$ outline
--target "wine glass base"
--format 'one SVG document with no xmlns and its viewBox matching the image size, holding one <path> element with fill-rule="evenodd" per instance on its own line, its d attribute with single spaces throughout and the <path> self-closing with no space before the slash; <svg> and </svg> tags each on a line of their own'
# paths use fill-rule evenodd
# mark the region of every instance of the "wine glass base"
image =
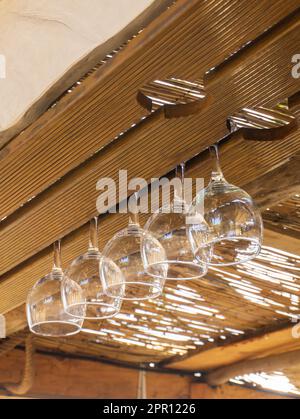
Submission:
<svg viewBox="0 0 300 419">
<path fill-rule="evenodd" d="M 112 318 L 118 314 L 120 310 L 113 306 L 109 304 L 101 302 L 94 302 L 92 303 L 78 303 L 70 305 L 65 309 L 66 313 L 72 317 L 77 319 L 92 320 L 102 320 Z M 75 314 L 79 312 L 85 312 L 85 316 L 81 316 L 77 314 Z M 98 311 L 99 315 L 96 314 Z"/>
<path fill-rule="evenodd" d="M 261 245 L 258 241 L 254 241 L 253 239 L 237 237 L 233 237 L 229 238 L 221 238 L 209 243 L 208 246 L 212 249 L 211 253 L 212 257 L 208 264 L 210 266 L 232 266 L 236 265 L 243 264 L 253 259 L 258 256 L 261 250 Z"/>
<path fill-rule="evenodd" d="M 113 298 L 117 295 L 122 295 L 121 297 L 117 297 L 122 300 L 137 301 L 153 299 L 159 297 L 162 293 L 163 289 L 157 285 L 150 282 L 149 283 L 143 282 L 128 282 L 124 283 L 121 283 L 110 286 L 105 289 L 106 295 Z M 121 288 L 123 292 L 121 294 L 120 289 Z"/>
<path fill-rule="evenodd" d="M 81 326 L 77 324 L 73 324 L 69 322 L 59 321 L 48 321 L 46 322 L 42 322 L 36 323 L 30 327 L 30 331 L 35 334 L 40 336 L 49 337 L 55 337 L 55 338 L 75 335 L 80 332 Z"/>
<path fill-rule="evenodd" d="M 180 261 L 160 261 L 162 262 L 153 263 L 148 265 L 147 270 L 148 274 L 154 277 L 161 278 L 161 276 L 156 272 L 162 272 L 167 266 L 167 274 L 162 278 L 170 281 L 175 281 L 196 280 L 206 275 L 207 271 L 207 267 L 204 265 L 198 265 L 192 262 Z"/>
</svg>

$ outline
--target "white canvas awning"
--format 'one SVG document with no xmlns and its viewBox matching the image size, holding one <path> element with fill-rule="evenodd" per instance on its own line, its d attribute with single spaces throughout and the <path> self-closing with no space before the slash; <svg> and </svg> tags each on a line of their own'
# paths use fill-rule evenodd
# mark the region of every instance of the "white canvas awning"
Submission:
<svg viewBox="0 0 300 419">
<path fill-rule="evenodd" d="M 107 54 L 122 44 L 162 11 L 172 2 L 164 0 L 4 0 L 0 0 L 0 104 L 0 146 L 26 126 L 39 115 L 62 93 L 80 77 Z"/>
</svg>

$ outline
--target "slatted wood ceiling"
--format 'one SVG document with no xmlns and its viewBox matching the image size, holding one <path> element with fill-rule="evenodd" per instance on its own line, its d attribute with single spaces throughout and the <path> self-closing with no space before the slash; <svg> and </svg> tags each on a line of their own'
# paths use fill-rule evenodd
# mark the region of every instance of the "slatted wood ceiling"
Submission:
<svg viewBox="0 0 300 419">
<path fill-rule="evenodd" d="M 238 0 L 220 1 L 178 0 L 173 6 L 135 38 L 110 60 L 98 68 L 70 93 L 66 95 L 25 131 L 0 151 L 0 219 L 0 274 L 0 312 L 6 313 L 9 333 L 25 328 L 24 304 L 28 291 L 35 281 L 50 270 L 53 240 L 68 234 L 63 243 L 63 257 L 65 266 L 75 257 L 86 250 L 87 222 L 95 214 L 96 180 L 105 176 L 115 178 L 119 169 L 128 169 L 128 176 L 156 177 L 168 174 L 181 160 L 188 160 L 198 154 L 188 165 L 187 176 L 208 178 L 211 165 L 205 148 L 227 135 L 226 118 L 246 106 L 272 106 L 300 90 L 300 82 L 290 76 L 292 55 L 300 51 L 300 22 L 299 1 L 274 1 L 271 8 L 269 0 L 255 1 Z M 186 322 L 170 296 L 184 298 L 173 285 L 162 300 L 141 305 L 125 304 L 123 312 L 128 315 L 133 312 L 139 325 L 158 331 L 164 321 L 170 324 L 170 333 L 187 336 L 187 341 L 159 338 L 162 350 L 155 349 L 155 335 L 137 338 L 144 331 L 133 329 L 130 320 L 119 319 L 98 326 L 112 331 L 121 329 L 121 341 L 113 332 L 97 337 L 83 334 L 63 341 L 38 339 L 39 346 L 66 352 L 85 353 L 133 362 L 160 361 L 177 354 L 183 355 L 201 345 L 206 349 L 236 335 L 243 336 L 259 328 L 287 322 L 291 313 L 291 300 L 284 281 L 274 285 L 254 276 L 251 265 L 243 268 L 244 291 L 256 290 L 257 301 L 241 298 L 243 287 L 234 282 L 234 276 L 242 273 L 233 269 L 211 272 L 203 282 L 188 284 L 190 296 L 186 303 L 191 309 L 195 303 L 191 295 L 200 295 L 202 311 L 212 314 L 185 314 Z M 222 166 L 228 180 L 244 187 L 255 196 L 252 183 L 300 151 L 299 129 L 280 142 L 246 142 L 238 135 L 221 145 Z M 135 98 L 138 88 L 152 80 L 173 75 L 192 80 L 203 77 L 206 90 L 212 97 L 212 102 L 198 115 L 182 119 L 165 120 L 160 110 L 150 115 L 138 105 Z M 109 215 L 101 219 L 99 236 L 101 247 L 116 232 L 127 224 L 127 216 Z M 269 269 L 271 278 L 277 277 L 270 268 L 276 257 L 283 258 L 273 239 L 273 232 L 267 232 L 265 245 L 277 247 L 279 251 L 266 248 L 258 269 Z M 284 258 L 284 267 L 281 271 L 289 270 L 295 296 L 299 296 L 298 257 L 290 255 Z M 211 330 L 200 343 L 200 323 Z M 291 245 L 290 253 L 296 253 L 296 245 L 288 237 L 284 249 Z M 296 106 L 293 110 L 299 121 L 300 111 Z M 134 345 L 125 339 L 144 343 Z M 142 312 L 155 312 L 157 316 Z"/>
</svg>

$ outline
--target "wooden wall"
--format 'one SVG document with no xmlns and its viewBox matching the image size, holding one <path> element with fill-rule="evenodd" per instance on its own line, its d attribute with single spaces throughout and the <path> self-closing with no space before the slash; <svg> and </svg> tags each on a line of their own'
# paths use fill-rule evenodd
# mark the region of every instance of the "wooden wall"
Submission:
<svg viewBox="0 0 300 419">
<path fill-rule="evenodd" d="M 45 398 L 46 397 L 54 398 L 58 397 L 93 398 L 109 399 L 117 398 L 128 399 L 137 397 L 138 371 L 93 361 L 37 354 L 35 356 L 36 372 L 34 385 L 28 396 Z M 282 398 L 268 393 L 250 390 L 236 386 L 226 385 L 214 390 L 205 384 L 193 382 L 192 377 L 169 374 L 164 374 L 152 372 L 146 372 L 147 398 L 159 398 L 182 399 L 186 398 L 205 399 L 232 398 L 246 398 L 250 399 L 263 398 Z M 20 350 L 15 350 L 0 359 L 0 386 L 3 387 L 3 383 L 16 383 L 21 379 L 24 360 L 24 352 Z M 2 390 L 1 395 L 9 394 Z"/>
</svg>

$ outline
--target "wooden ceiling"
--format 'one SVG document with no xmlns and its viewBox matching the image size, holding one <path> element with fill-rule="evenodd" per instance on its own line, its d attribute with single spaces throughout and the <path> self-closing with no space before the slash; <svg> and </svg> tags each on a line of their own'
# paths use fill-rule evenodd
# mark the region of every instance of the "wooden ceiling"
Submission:
<svg viewBox="0 0 300 419">
<path fill-rule="evenodd" d="M 299 122 L 300 108 L 297 94 L 300 90 L 300 80 L 291 76 L 291 57 L 300 51 L 300 0 L 274 1 L 271 8 L 269 0 L 209 0 L 178 0 L 108 60 L 104 60 L 21 134 L 0 150 L 0 255 L 0 312 L 5 313 L 9 335 L 26 328 L 24 305 L 28 291 L 37 280 L 48 272 L 51 266 L 53 241 L 63 237 L 63 262 L 65 267 L 77 256 L 86 250 L 89 219 L 96 214 L 96 182 L 101 177 L 117 178 L 119 169 L 128 169 L 128 177 L 140 176 L 148 180 L 169 174 L 180 161 L 187 161 L 187 176 L 209 178 L 210 162 L 206 147 L 220 140 L 221 162 L 226 177 L 252 194 L 263 211 L 266 227 L 264 247 L 260 258 L 243 266 L 210 271 L 204 280 L 175 285 L 167 285 L 164 296 L 159 300 L 136 304 L 125 303 L 120 317 L 97 325 L 100 335 L 81 334 L 67 340 L 37 339 L 38 345 L 49 350 L 90 355 L 138 364 L 152 361 L 183 369 L 206 370 L 249 357 L 267 355 L 279 346 L 270 339 L 269 344 L 246 353 L 239 359 L 229 357 L 221 364 L 212 364 L 215 351 L 248 341 L 251 337 L 289 326 L 291 318 L 299 314 L 300 281 L 299 214 L 300 175 L 298 170 L 300 147 L 299 128 L 295 129 L 283 139 L 269 142 L 245 140 L 239 132 L 222 141 L 228 134 L 226 119 L 243 108 L 258 106 L 272 107 L 290 97 L 290 109 Z M 151 81 L 172 76 L 191 81 L 202 80 L 205 91 L 211 99 L 198 114 L 183 118 L 165 119 L 162 108 L 150 113 L 136 102 L 137 90 Z M 127 216 L 110 214 L 101 217 L 99 238 L 101 248 L 113 234 L 126 225 Z M 280 344 L 293 349 L 300 349 L 300 342 L 288 340 L 285 335 Z"/>
</svg>

